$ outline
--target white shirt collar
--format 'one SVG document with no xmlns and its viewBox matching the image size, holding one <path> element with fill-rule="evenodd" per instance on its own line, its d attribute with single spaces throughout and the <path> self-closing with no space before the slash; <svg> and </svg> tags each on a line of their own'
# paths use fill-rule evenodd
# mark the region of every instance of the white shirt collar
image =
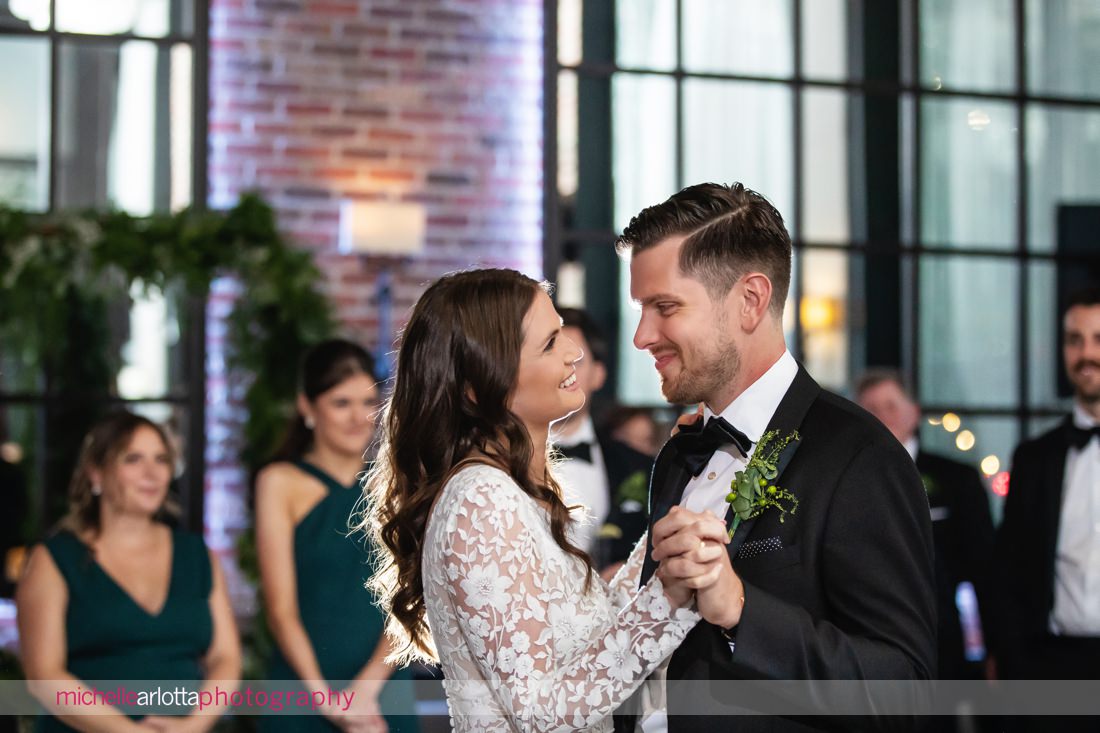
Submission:
<svg viewBox="0 0 1100 733">
<path fill-rule="evenodd" d="M 1089 429 L 1100 424 L 1081 406 L 1079 402 L 1075 401 L 1073 409 L 1073 423 L 1078 427 L 1084 429 Z"/>
<path fill-rule="evenodd" d="M 789 351 L 785 350 L 775 363 L 732 402 L 721 414 L 729 423 L 746 434 L 755 445 L 759 441 L 798 372 L 798 364 Z M 707 407 L 704 411 L 704 420 L 708 420 L 714 413 Z"/>
</svg>

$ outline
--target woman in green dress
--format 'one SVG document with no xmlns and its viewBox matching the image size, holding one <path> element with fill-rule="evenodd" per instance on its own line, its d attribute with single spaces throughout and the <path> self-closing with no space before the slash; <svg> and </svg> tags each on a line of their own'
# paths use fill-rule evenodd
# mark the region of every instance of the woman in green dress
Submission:
<svg viewBox="0 0 1100 733">
<path fill-rule="evenodd" d="M 161 427 L 142 417 L 120 411 L 96 425 L 88 435 L 70 487 L 70 510 L 53 536 L 33 550 L 17 592 L 17 610 L 23 660 L 31 692 L 54 716 L 38 718 L 39 731 L 207 731 L 216 723 L 221 707 L 208 707 L 201 713 L 187 704 L 124 708 L 100 697 L 94 707 L 76 704 L 64 692 L 118 689 L 121 684 L 134 693 L 178 685 L 199 694 L 235 691 L 240 673 L 239 641 L 224 580 L 217 562 L 197 535 L 175 530 L 160 521 L 169 511 L 168 493 L 174 462 L 172 447 Z"/>
<path fill-rule="evenodd" d="M 365 469 L 364 454 L 374 435 L 375 417 L 380 401 L 372 359 L 366 351 L 349 341 L 329 340 L 308 351 L 301 365 L 297 415 L 274 461 L 261 470 L 256 479 L 256 522 L 257 550 L 266 618 L 277 646 L 267 674 L 273 685 L 300 680 L 311 690 L 337 689 L 355 695 L 349 708 L 325 704 L 319 715 L 265 716 L 260 724 L 273 730 L 409 731 L 417 729 L 410 670 L 396 670 L 384 661 L 390 650 L 384 631 L 384 619 L 364 585 L 371 572 L 372 554 L 360 538 L 349 537 L 349 519 L 361 495 L 358 478 Z"/>
</svg>

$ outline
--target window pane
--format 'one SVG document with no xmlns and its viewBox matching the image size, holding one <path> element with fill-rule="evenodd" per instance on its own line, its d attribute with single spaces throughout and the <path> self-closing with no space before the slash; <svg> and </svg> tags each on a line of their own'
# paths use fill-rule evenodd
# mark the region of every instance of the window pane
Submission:
<svg viewBox="0 0 1100 733">
<path fill-rule="evenodd" d="M 803 292 L 799 310 L 803 341 L 803 362 L 810 374 L 825 387 L 838 391 L 845 391 L 849 382 L 849 332 L 851 321 L 848 304 L 849 284 L 849 255 L 845 252 L 807 249 L 802 252 L 803 278 Z"/>
<path fill-rule="evenodd" d="M 813 242 L 848 243 L 852 238 L 849 168 L 850 110 L 854 97 L 844 92 L 811 89 L 804 92 L 802 105 L 803 213 L 802 239 Z"/>
<path fill-rule="evenodd" d="M 1061 322 L 1057 295 L 1057 269 L 1052 262 L 1036 262 L 1028 266 L 1029 291 L 1028 356 L 1029 400 L 1033 407 L 1050 409 L 1068 405 L 1068 400 L 1060 399 L 1057 393 L 1059 374 L 1063 371 L 1061 351 Z"/>
<path fill-rule="evenodd" d="M 675 138 L 676 125 L 675 81 L 669 77 L 620 73 L 615 75 L 612 82 L 613 104 L 613 165 L 615 226 L 619 231 L 642 209 L 665 200 L 676 191 Z"/>
<path fill-rule="evenodd" d="M 924 404 L 1013 407 L 1018 405 L 1018 334 L 1019 312 L 1018 263 L 998 259 L 925 256 L 920 260 L 919 398 Z"/>
<path fill-rule="evenodd" d="M 639 350 L 634 347 L 633 338 L 640 319 L 640 308 L 630 300 L 630 277 L 629 266 L 624 266 L 619 269 L 620 315 L 618 347 L 619 362 L 618 381 L 618 400 L 624 404 L 631 405 L 656 405 L 665 404 L 653 358 L 648 352 Z"/>
<path fill-rule="evenodd" d="M 1017 238 L 1016 214 L 1017 198 L 1016 146 L 1018 133 L 1015 109 L 1011 104 L 986 100 L 956 99 L 928 99 L 922 103 L 922 196 L 921 207 L 922 241 L 927 244 L 994 249 L 1015 249 Z"/>
<path fill-rule="evenodd" d="M 675 0 L 620 0 L 616 5 L 616 48 L 617 62 L 619 66 L 664 70 L 673 70 L 676 63 L 676 4 Z"/>
<path fill-rule="evenodd" d="M 131 288 L 131 299 L 124 318 L 113 319 L 115 343 L 120 344 L 121 363 L 117 377 L 117 394 L 125 399 L 139 399 L 186 393 L 187 385 L 185 369 L 186 361 L 181 337 L 184 315 L 181 311 L 185 304 L 173 294 L 166 295 L 155 289 L 144 290 L 139 283 Z M 124 332 L 117 327 L 125 323 Z"/>
<path fill-rule="evenodd" d="M 942 88 L 987 91 L 1004 91 L 1013 89 L 1015 80 L 1014 49 L 1014 0 L 923 0 L 920 4 L 921 44 L 921 84 L 936 89 Z"/>
<path fill-rule="evenodd" d="M 0 28 L 10 28 L 24 30 L 46 31 L 49 27 L 50 21 L 50 3 L 45 0 L 0 0 Z"/>
<path fill-rule="evenodd" d="M 13 207 L 41 211 L 48 207 L 49 169 L 49 46 L 43 39 L 0 38 L 0 68 L 10 70 L 0 75 L 0 157 L 0 202 Z"/>
<path fill-rule="evenodd" d="M 685 125 L 683 146 L 685 162 L 685 185 L 708 181 L 727 183 L 738 181 L 766 196 L 779 209 L 793 237 L 799 224 L 793 220 L 792 100 L 790 87 L 780 84 L 694 79 L 684 81 L 684 105 Z"/>
<path fill-rule="evenodd" d="M 564 200 L 570 200 L 575 196 L 577 189 L 578 165 L 578 113 L 577 100 L 578 90 L 576 73 L 569 71 L 563 71 L 558 74 L 557 125 L 557 157 L 558 161 L 557 180 L 558 194 Z"/>
<path fill-rule="evenodd" d="M 1096 73 L 1100 65 L 1100 4 L 1094 0 L 1027 0 L 1028 91 L 1037 94 L 1100 97 L 1100 76 Z"/>
<path fill-rule="evenodd" d="M 789 77 L 793 73 L 792 0 L 683 0 L 683 26 L 681 34 L 684 69 L 691 71 Z"/>
<path fill-rule="evenodd" d="M 194 9 L 192 0 L 99 0 L 92 2 L 85 0 L 56 0 L 57 29 L 61 31 L 102 35 L 125 33 L 154 37 L 160 37 L 172 34 L 190 35 L 193 31 L 193 17 Z"/>
<path fill-rule="evenodd" d="M 185 45 L 161 49 L 151 42 L 127 41 L 118 47 L 62 42 L 60 54 L 61 71 L 58 205 L 62 208 L 114 206 L 137 215 L 176 208 L 189 203 L 191 154 L 191 104 L 190 49 Z"/>
<path fill-rule="evenodd" d="M 848 67 L 848 49 L 847 45 L 848 13 L 846 0 L 815 0 L 803 3 L 801 9 L 802 62 L 804 75 L 811 78 L 838 80 L 848 79 L 852 75 Z"/>
<path fill-rule="evenodd" d="M 582 28 L 583 0 L 557 0 L 558 15 L 557 19 L 558 37 L 557 41 L 559 62 L 564 65 L 575 65 L 580 63 L 582 59 Z"/>
<path fill-rule="evenodd" d="M 1100 197 L 1100 110 L 1064 108 L 1032 104 L 1027 111 L 1029 199 L 1029 245 L 1034 250 L 1049 252 L 1055 248 L 1057 207 L 1062 204 L 1095 203 Z"/>
</svg>

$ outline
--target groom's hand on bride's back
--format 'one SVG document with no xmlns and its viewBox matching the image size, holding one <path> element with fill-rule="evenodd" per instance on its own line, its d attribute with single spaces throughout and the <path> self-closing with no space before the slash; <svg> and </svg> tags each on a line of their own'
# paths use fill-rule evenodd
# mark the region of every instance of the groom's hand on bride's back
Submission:
<svg viewBox="0 0 1100 733">
<path fill-rule="evenodd" d="M 697 609 L 706 621 L 726 629 L 732 628 L 739 623 L 744 601 L 744 586 L 732 568 L 725 546 L 730 541 L 725 523 L 708 511 L 698 514 L 677 506 L 653 526 L 653 559 L 661 563 L 658 571 L 665 583 L 678 581 L 696 590 Z"/>
</svg>

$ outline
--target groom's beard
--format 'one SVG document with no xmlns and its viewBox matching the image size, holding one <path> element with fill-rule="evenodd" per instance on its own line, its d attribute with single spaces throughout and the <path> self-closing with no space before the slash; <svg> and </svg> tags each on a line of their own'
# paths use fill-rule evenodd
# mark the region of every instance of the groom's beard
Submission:
<svg viewBox="0 0 1100 733">
<path fill-rule="evenodd" d="M 732 339 L 723 343 L 713 344 L 706 344 L 708 350 L 695 352 L 690 366 L 686 363 L 683 350 L 678 351 L 682 367 L 680 373 L 671 379 L 662 379 L 661 390 L 666 400 L 673 404 L 685 405 L 710 402 L 714 396 L 718 394 L 735 380 L 740 371 L 741 358 L 739 350 Z M 723 333 L 722 324 L 718 324 L 717 333 Z"/>
</svg>

